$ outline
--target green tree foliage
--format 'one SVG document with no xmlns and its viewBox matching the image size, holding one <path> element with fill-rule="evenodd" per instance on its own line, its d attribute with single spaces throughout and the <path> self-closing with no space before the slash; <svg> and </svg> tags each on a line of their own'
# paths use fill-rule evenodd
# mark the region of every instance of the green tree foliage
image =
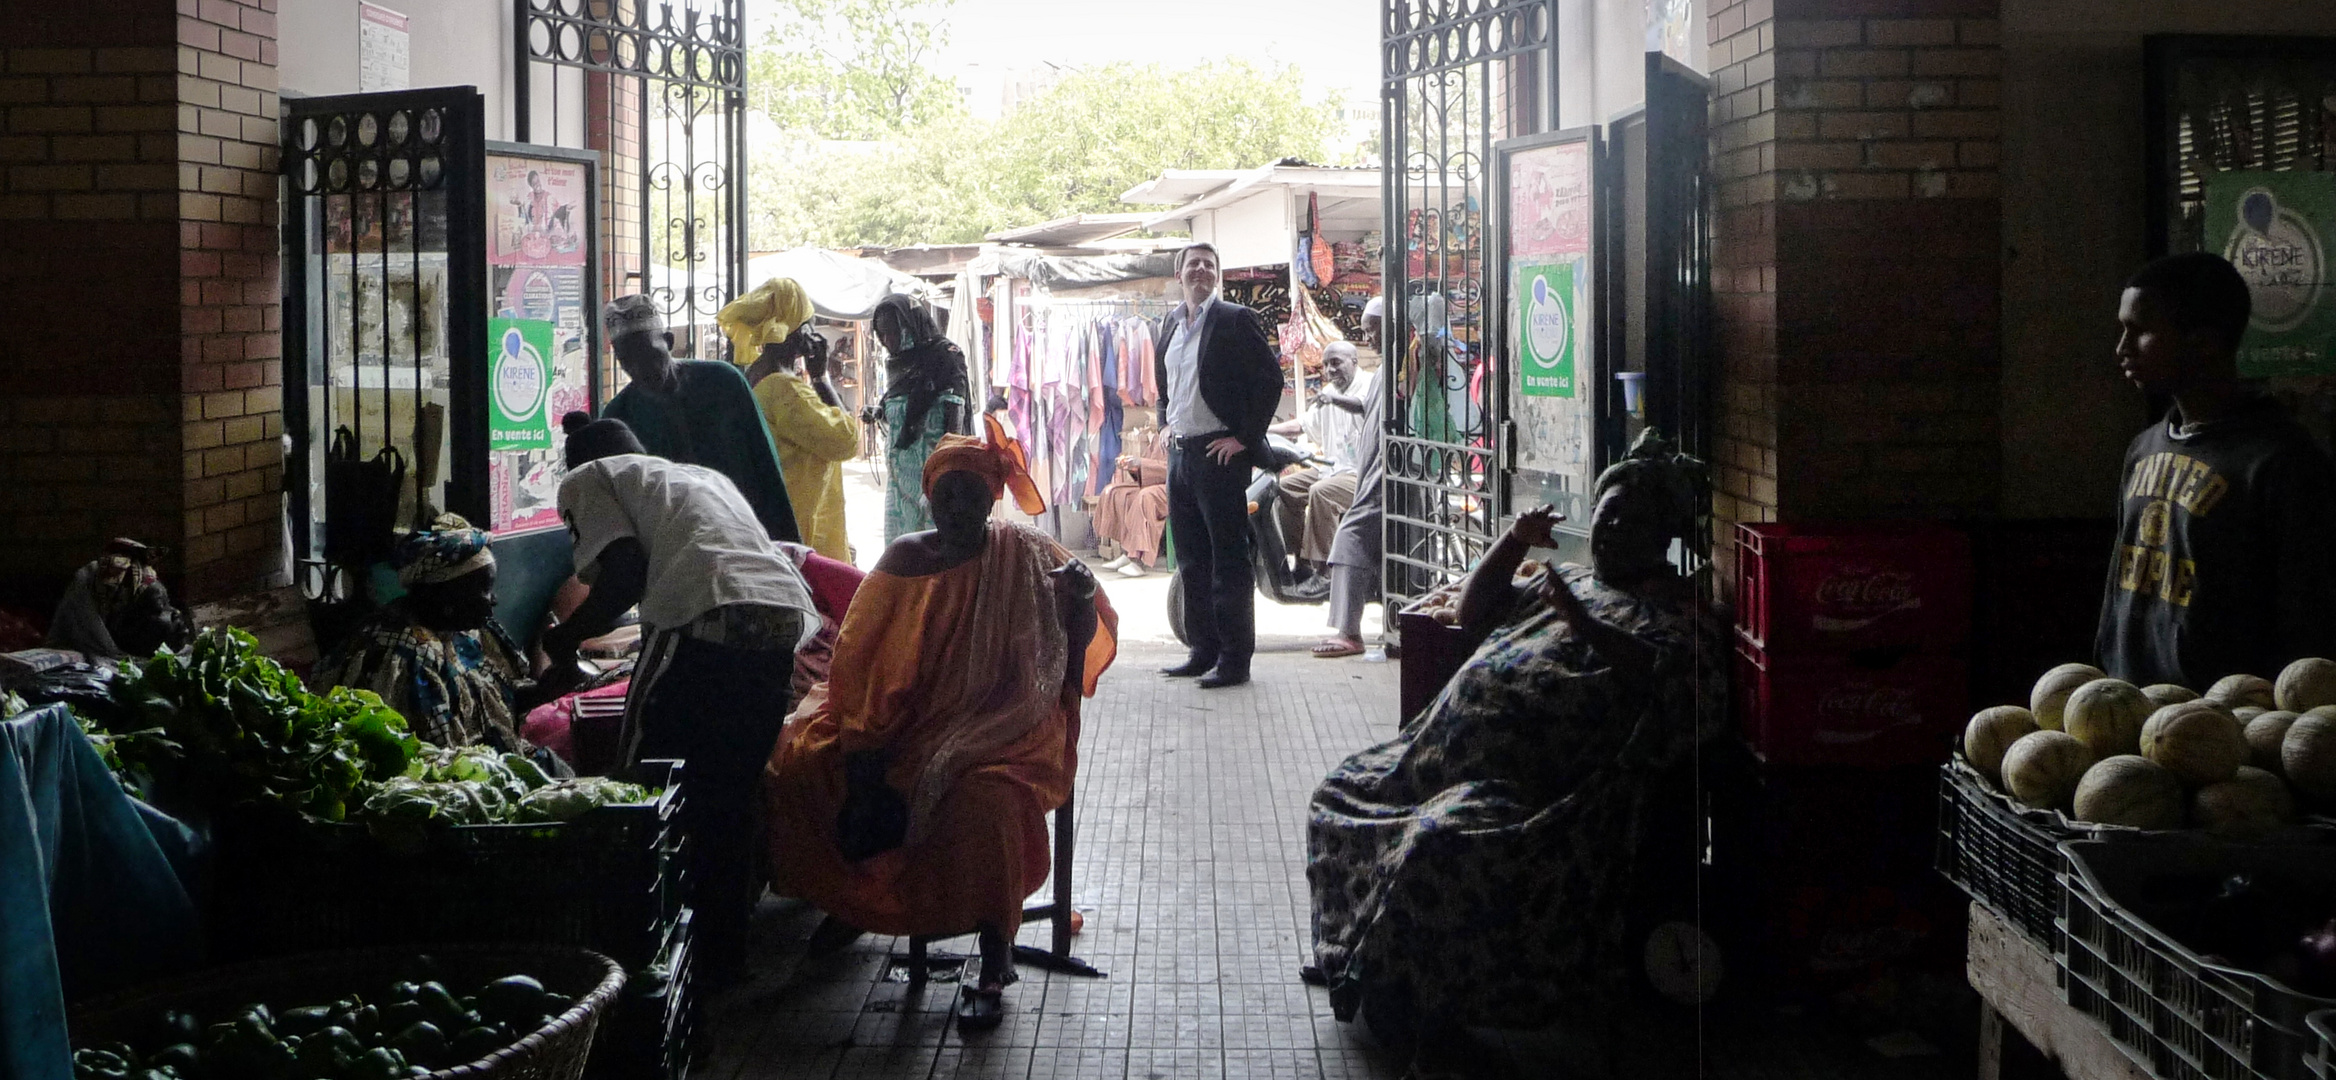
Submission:
<svg viewBox="0 0 2336 1080">
<path fill-rule="evenodd" d="M 962 113 L 962 101 L 954 85 L 928 68 L 946 38 L 942 20 L 956 0 L 770 0 L 779 16 L 748 55 L 749 108 L 795 130 L 834 140 L 882 140 Z"/>
<path fill-rule="evenodd" d="M 1245 169 L 1291 156 L 1319 161 L 1336 126 L 1333 102 L 1307 100 L 1302 76 L 1294 69 L 1267 70 L 1241 60 L 1218 60 L 1180 71 L 1157 65 L 1113 64 L 1077 71 L 995 123 L 979 123 L 961 113 L 895 129 L 879 140 L 843 145 L 811 139 L 758 139 L 753 148 L 749 210 L 754 248 L 975 242 L 989 232 L 1076 213 L 1129 211 L 1118 195 L 1168 169 Z"/>
</svg>

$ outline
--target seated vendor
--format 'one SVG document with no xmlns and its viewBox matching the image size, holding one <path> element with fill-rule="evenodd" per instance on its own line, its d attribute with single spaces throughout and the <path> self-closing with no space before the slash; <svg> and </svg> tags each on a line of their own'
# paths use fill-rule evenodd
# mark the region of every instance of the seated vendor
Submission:
<svg viewBox="0 0 2336 1080">
<path fill-rule="evenodd" d="M 1623 921 L 1653 777 L 1689 756 L 1725 723 L 1725 643 L 1718 621 L 1665 558 L 1670 542 L 1692 527 L 1701 491 L 1697 464 L 1650 437 L 1598 478 L 1589 541 L 1592 566 L 1560 565 L 1520 583 L 1512 580 L 1529 548 L 1551 548 L 1558 515 L 1549 506 L 1525 512 L 1469 575 L 1460 607 L 1462 627 L 1491 634 L 1428 709 L 1393 740 L 1349 757 L 1312 796 L 1307 837 L 1316 962 L 1305 976 L 1326 982 L 1339 1020 L 1364 1015 L 1380 1038 L 1415 1053 L 1414 1076 L 1456 1074 L 1465 1026 L 1542 1027 L 1611 985 L 1627 965 Z"/>
<path fill-rule="evenodd" d="M 995 502 L 1010 488 L 1027 514 L 1044 510 L 1016 447 L 992 420 L 989 445 L 971 436 L 946 436 L 925 463 L 922 482 L 937 528 L 897 538 L 861 584 L 844 620 L 828 682 L 817 686 L 789 719 L 765 773 L 774 889 L 822 907 L 832 917 L 815 938 L 814 949 L 840 948 L 866 930 L 898 935 L 979 933 L 980 973 L 963 984 L 959 1023 L 976 1031 L 998 1023 L 1024 899 L 1047 879 L 1050 865 L 1046 814 L 1067 799 L 1075 767 L 1080 701 L 1114 657 L 1116 619 L 1088 570 L 1055 542 L 1027 527 L 989 519 Z"/>
<path fill-rule="evenodd" d="M 346 686 L 373 691 L 406 719 L 415 737 L 440 746 L 489 745 L 508 752 L 526 752 L 518 734 L 516 702 L 522 689 L 533 691 L 523 653 L 494 618 L 495 561 L 489 535 L 455 514 L 440 515 L 432 530 L 410 533 L 395 547 L 392 562 L 405 595 L 387 603 L 319 663 L 312 681 L 319 687 Z"/>
</svg>

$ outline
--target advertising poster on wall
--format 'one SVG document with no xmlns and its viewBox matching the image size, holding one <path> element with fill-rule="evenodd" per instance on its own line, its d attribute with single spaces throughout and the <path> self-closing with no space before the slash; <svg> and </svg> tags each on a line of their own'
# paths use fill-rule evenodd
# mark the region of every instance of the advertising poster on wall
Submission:
<svg viewBox="0 0 2336 1080">
<path fill-rule="evenodd" d="M 1540 135 L 1521 147 L 1503 150 L 1506 259 L 1505 340 L 1514 374 L 1513 420 L 1519 478 L 1517 505 L 1550 500 L 1577 523 L 1586 522 L 1586 507 L 1577 503 L 1587 489 L 1592 468 L 1595 395 L 1583 391 L 1597 379 L 1592 329 L 1592 145 L 1587 137 L 1552 138 Z"/>
<path fill-rule="evenodd" d="M 2332 287 L 2331 244 L 2336 241 L 2336 173 L 2233 171 L 2211 176 L 2207 182 L 2205 233 L 2208 248 L 2229 259 L 2249 285 L 2253 312 L 2238 354 L 2240 373 L 2248 378 L 2336 374 L 2336 287 Z"/>
<path fill-rule="evenodd" d="M 589 165 L 579 162 L 490 153 L 486 158 L 490 336 L 490 490 L 494 532 L 508 534 L 562 526 L 555 507 L 563 439 L 557 420 L 568 411 L 589 409 L 590 322 L 588 280 L 591 255 L 587 216 L 591 213 Z M 540 378 L 537 394 L 529 394 L 531 378 Z"/>
</svg>

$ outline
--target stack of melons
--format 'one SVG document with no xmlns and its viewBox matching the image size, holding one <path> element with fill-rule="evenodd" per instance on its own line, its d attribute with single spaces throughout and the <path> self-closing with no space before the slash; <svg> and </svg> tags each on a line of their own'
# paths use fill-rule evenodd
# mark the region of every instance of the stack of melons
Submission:
<svg viewBox="0 0 2336 1080">
<path fill-rule="evenodd" d="M 2218 681 L 2202 695 L 2171 683 L 2138 688 L 2084 664 L 2065 664 L 2046 672 L 2034 687 L 2028 707 L 1998 705 L 1975 714 L 1964 731 L 1964 754 L 1971 766 L 2025 807 L 2065 812 L 2076 821 L 2149 829 L 2202 828 L 2227 832 L 2258 831 L 2294 820 L 2299 805 L 2336 808 L 2336 661 L 2307 657 L 2287 666 L 2275 682 L 2251 675 L 2234 675 Z"/>
</svg>

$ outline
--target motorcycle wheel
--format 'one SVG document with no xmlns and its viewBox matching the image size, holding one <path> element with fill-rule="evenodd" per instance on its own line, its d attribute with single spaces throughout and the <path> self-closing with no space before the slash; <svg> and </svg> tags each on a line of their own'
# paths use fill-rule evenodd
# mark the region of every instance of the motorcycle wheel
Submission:
<svg viewBox="0 0 2336 1080">
<path fill-rule="evenodd" d="M 1166 613 L 1170 629 L 1179 643 L 1190 646 L 1186 631 L 1183 593 L 1180 575 L 1172 576 L 1166 599 Z"/>
</svg>

